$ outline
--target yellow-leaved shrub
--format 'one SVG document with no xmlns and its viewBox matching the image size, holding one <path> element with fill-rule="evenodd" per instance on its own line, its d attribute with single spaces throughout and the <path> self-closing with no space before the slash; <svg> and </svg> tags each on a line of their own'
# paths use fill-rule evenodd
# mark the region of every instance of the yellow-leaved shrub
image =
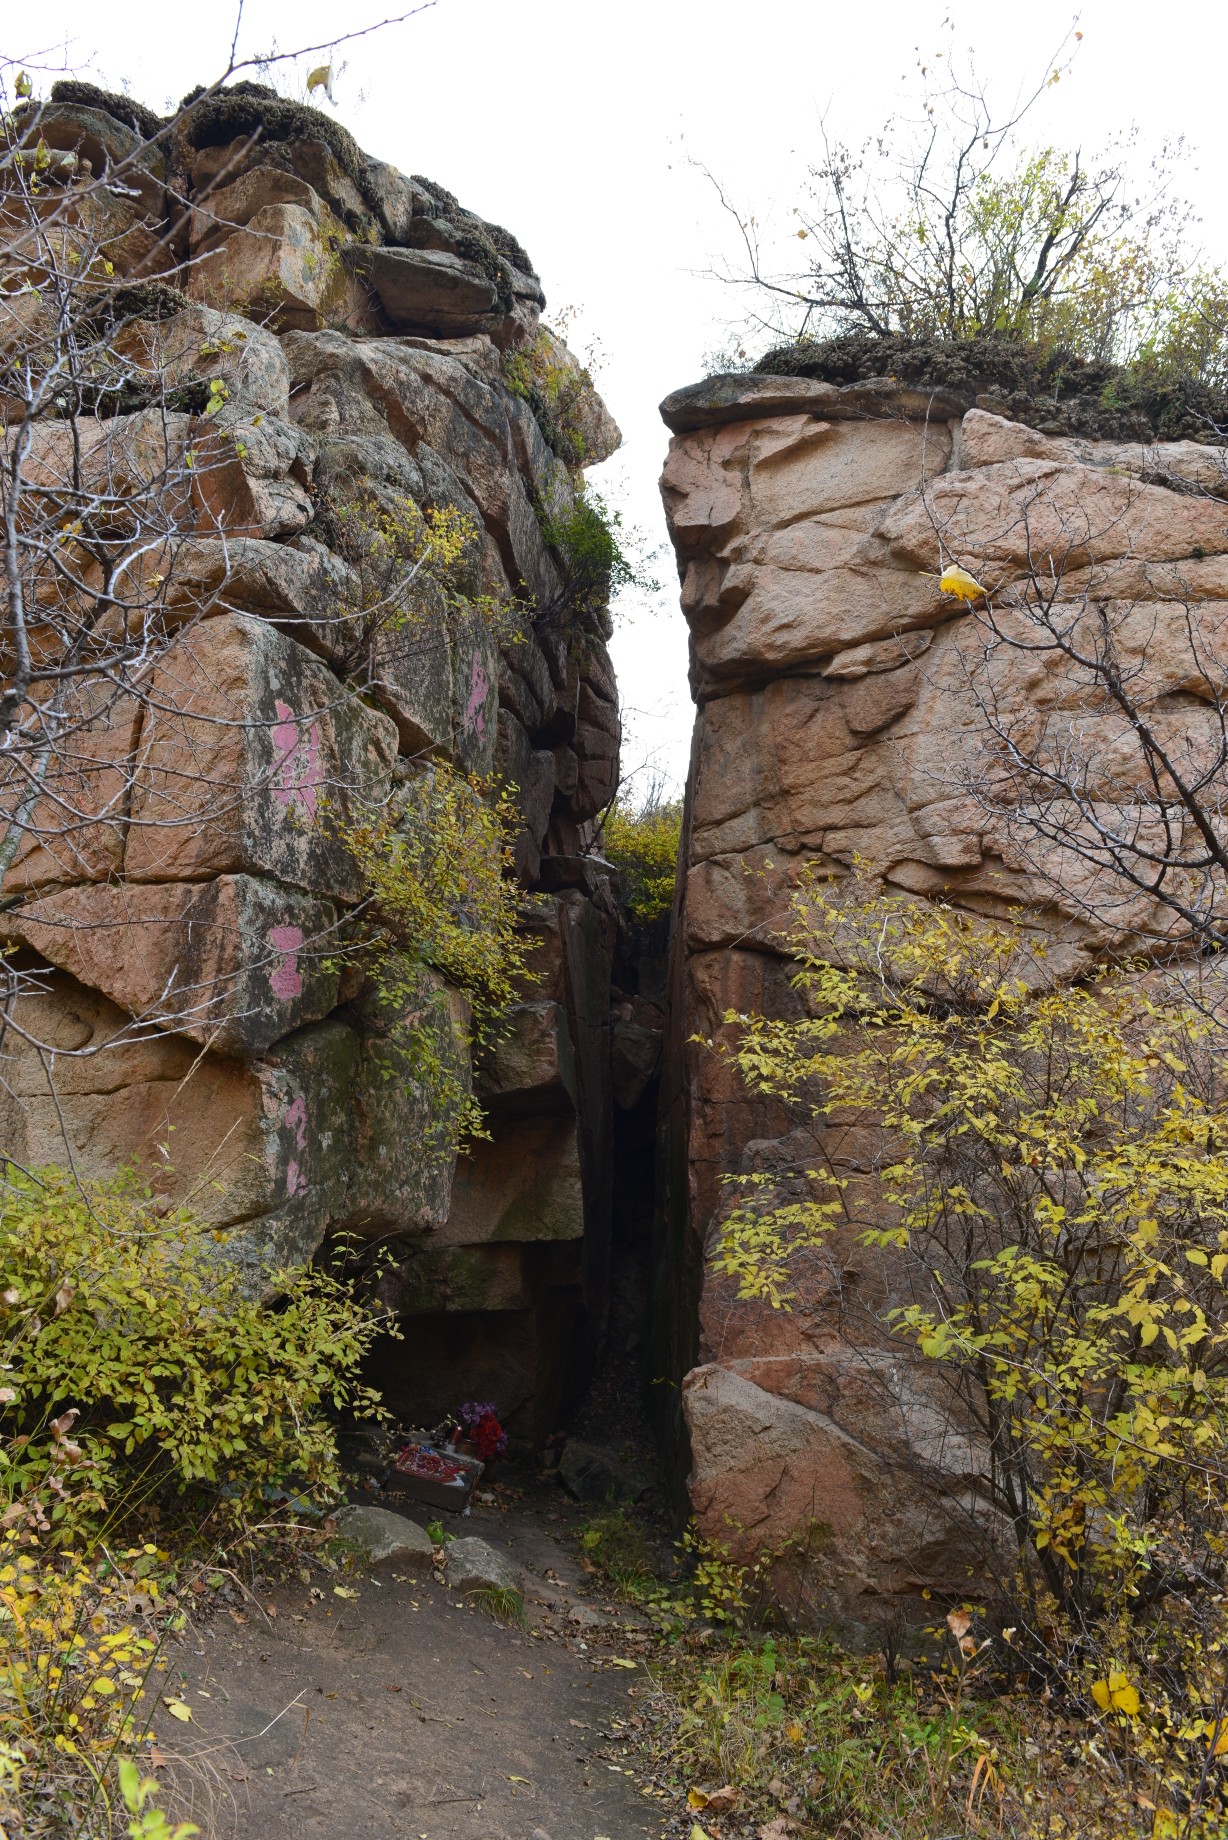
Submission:
<svg viewBox="0 0 1228 1840">
<path fill-rule="evenodd" d="M 813 1132 L 809 1167 L 740 1177 L 713 1256 L 744 1295 L 789 1308 L 798 1256 L 820 1256 L 837 1232 L 879 1252 L 894 1301 L 880 1324 L 946 1372 L 954 1418 L 980 1435 L 982 1493 L 1014 1535 L 1018 1575 L 1003 1586 L 1009 1643 L 1031 1671 L 1101 1724 L 1150 1781 L 1159 1811 L 1200 1810 L 1183 1834 L 1219 1832 L 1219 1755 L 1228 1752 L 1228 1618 L 1228 1092 L 1222 1072 L 1228 1005 L 1218 972 L 1115 971 L 1073 985 L 1047 973 L 1043 951 L 1025 935 L 943 906 L 890 897 L 862 876 L 840 887 L 816 874 L 802 878 L 782 940 L 794 959 L 802 1015 L 791 1020 L 729 1014 L 733 1057 L 750 1089 L 781 1104 Z"/>
</svg>

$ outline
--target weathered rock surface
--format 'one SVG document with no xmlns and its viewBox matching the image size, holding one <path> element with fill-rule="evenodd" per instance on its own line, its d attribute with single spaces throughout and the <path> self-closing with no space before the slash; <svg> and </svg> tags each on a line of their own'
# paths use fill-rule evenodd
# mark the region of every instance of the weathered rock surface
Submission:
<svg viewBox="0 0 1228 1840">
<path fill-rule="evenodd" d="M 168 1200 L 198 1207 L 259 1289 L 338 1232 L 396 1247 L 387 1298 L 406 1316 L 405 1362 L 389 1385 L 398 1409 L 429 1422 L 467 1396 L 490 1394 L 515 1434 L 537 1437 L 553 1425 L 601 1338 L 609 1239 L 610 1135 L 609 978 L 616 923 L 606 873 L 549 879 L 550 895 L 523 915 L 541 976 L 526 986 L 507 1035 L 475 1072 L 493 1134 L 457 1164 L 450 1130 L 344 942 L 367 890 L 346 837 L 434 762 L 507 785 L 517 805 L 516 871 L 527 892 L 564 845 L 574 852 L 617 779 L 618 697 L 599 618 L 584 632 L 559 628 L 560 567 L 538 515 L 566 516 L 580 478 L 555 456 L 529 404 L 505 383 L 504 354 L 537 338 L 544 294 L 521 245 L 434 185 L 366 156 L 334 121 L 247 85 L 202 100 L 155 146 L 142 146 L 137 106 L 99 91 L 60 93 L 37 114 L 45 144 L 102 172 L 130 161 L 99 221 L 116 274 L 157 284 L 128 290 L 114 335 L 125 413 L 49 419 L 35 428 L 31 477 L 50 494 L 81 464 L 118 506 L 166 472 L 189 481 L 161 503 L 177 534 L 142 560 L 140 582 L 161 590 L 171 631 L 151 633 L 137 693 L 82 684 L 70 748 L 48 764 L 4 879 L 0 935 L 35 981 L 0 1049 L 0 1147 L 28 1166 L 63 1161 L 94 1177 L 135 1161 Z M 404 999 L 460 1093 L 473 1080 L 467 1003 L 431 970 Z M 584 460 L 606 458 L 619 434 L 587 380 L 576 396 Z M 438 516 L 465 532 L 458 559 L 437 577 L 424 568 Z M 23 809 L 26 782 L 0 766 L 0 830 Z M 559 367 L 579 372 L 565 346 L 541 332 Z"/>
<path fill-rule="evenodd" d="M 1213 691 L 1222 696 L 1228 561 L 1224 450 L 1189 442 L 1133 444 L 1049 436 L 924 389 L 761 376 L 711 379 L 666 399 L 662 415 L 675 434 L 661 482 L 691 635 L 692 684 L 698 705 L 666 1033 L 654 1371 L 681 1383 L 672 1433 L 691 1457 L 690 1500 L 704 1532 L 747 1560 L 775 1552 L 790 1614 L 864 1629 L 898 1613 L 924 1621 L 922 1591 L 968 1593 L 970 1577 L 985 1579 L 1001 1531 L 987 1504 L 986 1457 L 933 1371 L 890 1341 L 881 1316 L 906 1298 L 892 1260 L 836 1235 L 831 1257 L 806 1270 L 789 1314 L 746 1302 L 708 1266 L 706 1249 L 729 1201 L 726 1175 L 790 1169 L 822 1153 L 865 1165 L 832 1126 L 800 1143 L 784 1110 L 747 1094 L 727 1065 L 701 1043 L 724 1036 L 728 1011 L 798 1014 L 780 927 L 799 868 L 816 862 L 840 873 L 860 857 L 898 889 L 1006 917 L 1029 907 L 1048 933 L 1049 962 L 1075 974 L 1107 950 L 1129 951 L 1165 921 L 1145 892 L 1116 897 L 1102 922 L 1088 919 L 1089 873 L 1054 850 L 1022 857 L 1007 822 L 976 796 L 996 772 L 983 711 L 992 699 L 1003 721 L 1025 734 L 1055 711 L 1080 721 L 1105 800 L 1124 798 L 1122 727 L 1067 670 L 1004 644 L 992 657 L 978 611 L 940 593 L 940 569 L 958 559 L 989 587 L 1003 638 L 1023 639 L 1011 595 L 1032 569 L 1049 575 L 1081 620 L 1106 607 L 1130 675 L 1170 746 L 1195 758 L 1215 745 Z M 634 1082 L 631 1016 L 616 1023 L 616 1089 Z"/>
<path fill-rule="evenodd" d="M 524 1584 L 522 1572 L 513 1560 L 477 1536 L 469 1536 L 448 1543 L 445 1549 L 445 1575 L 449 1589 L 464 1594 L 486 1591 L 509 1593 L 523 1606 Z"/>
<path fill-rule="evenodd" d="M 411 1575 L 430 1576 L 435 1549 L 425 1529 L 407 1517 L 393 1511 L 363 1504 L 355 1504 L 340 1509 L 335 1517 L 338 1532 L 345 1539 L 363 1548 L 372 1564 L 393 1561 Z"/>
</svg>

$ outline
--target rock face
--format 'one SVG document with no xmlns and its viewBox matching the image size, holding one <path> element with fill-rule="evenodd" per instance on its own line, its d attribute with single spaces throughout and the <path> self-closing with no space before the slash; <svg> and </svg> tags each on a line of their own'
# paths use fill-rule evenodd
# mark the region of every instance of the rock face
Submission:
<svg viewBox="0 0 1228 1840">
<path fill-rule="evenodd" d="M 1144 894 L 1119 900 L 1100 924 L 1089 919 L 1071 865 L 1020 850 L 971 789 L 988 768 L 986 642 L 974 610 L 939 591 L 945 563 L 961 561 L 1008 607 L 1010 583 L 1051 563 L 1063 597 L 1132 603 L 1122 642 L 1134 648 L 1151 697 L 1195 732 L 1203 718 L 1184 622 L 1204 634 L 1212 657 L 1228 599 L 1228 480 L 1222 451 L 1187 442 L 1149 446 L 1055 438 L 940 394 L 878 382 L 843 387 L 794 377 L 722 377 L 676 392 L 661 411 L 674 436 L 661 483 L 690 627 L 696 721 L 675 924 L 666 1042 L 654 1374 L 678 1384 L 671 1434 L 691 1462 L 690 1500 L 703 1531 L 746 1560 L 779 1551 L 791 1610 L 865 1630 L 899 1615 L 924 1622 L 923 1591 L 977 1594 L 997 1531 L 977 1501 L 985 1454 L 946 1409 L 940 1375 L 888 1339 L 879 1320 L 897 1297 L 891 1267 L 853 1240 L 803 1272 L 790 1314 L 745 1302 L 705 1264 L 726 1173 L 768 1171 L 808 1152 L 789 1141 L 790 1120 L 755 1098 L 699 1039 L 721 1038 L 727 1010 L 796 1014 L 789 964 L 775 935 L 799 864 L 818 861 L 840 874 L 859 856 L 898 890 L 1009 918 L 1023 907 L 1042 916 L 1052 962 L 1073 975 L 1109 948 L 1129 950 L 1162 915 Z M 1077 689 L 1018 650 L 995 654 L 993 700 L 1022 731 L 1045 709 L 1079 707 Z M 833 1145 L 855 1173 L 858 1146 Z"/>
<path fill-rule="evenodd" d="M 155 475 L 169 454 L 192 457 L 166 595 L 179 631 L 154 659 L 140 698 L 83 707 L 70 761 L 55 764 L 4 880 L 0 936 L 40 983 L 0 1050 L 0 1146 L 27 1167 L 70 1160 L 87 1177 L 136 1162 L 170 1203 L 188 1200 L 217 1227 L 258 1286 L 341 1231 L 394 1249 L 384 1286 L 407 1331 L 385 1378 L 394 1405 L 427 1423 L 471 1392 L 492 1396 L 514 1435 L 548 1431 L 602 1335 L 611 1181 L 610 971 L 616 926 L 610 871 L 592 855 L 593 819 L 617 781 L 620 726 L 604 613 L 579 633 L 560 614 L 560 567 L 537 514 L 566 512 L 579 485 L 507 378 L 504 356 L 540 336 L 541 284 L 515 237 L 466 210 L 445 190 L 366 156 L 332 120 L 245 84 L 189 107 L 154 147 L 141 147 L 147 112 L 85 85 L 67 84 L 39 109 L 35 128 L 72 175 L 137 160 L 114 195 L 105 253 L 123 280 L 113 351 L 130 366 L 131 398 L 169 388 L 187 408 L 82 418 L 77 438 L 110 479 Z M 366 890 L 343 833 L 433 761 L 510 786 L 520 815 L 515 864 L 524 892 L 534 968 L 506 1038 L 485 1065 L 471 1069 L 465 1003 L 430 973 L 421 992 L 440 1058 L 487 1103 L 493 1132 L 458 1164 L 416 1081 L 397 1062 L 361 976 L 338 965 L 337 936 Z M 454 580 L 373 619 L 392 592 L 354 536 L 355 507 L 366 521 L 459 517 L 471 533 Z M 67 423 L 39 424 L 32 453 L 45 488 L 74 463 Z M 586 458 L 613 452 L 618 432 L 591 388 L 575 411 L 603 434 Z M 0 778 L 0 821 L 19 810 L 20 788 Z M 53 1084 L 36 1040 L 59 1056 Z"/>
</svg>

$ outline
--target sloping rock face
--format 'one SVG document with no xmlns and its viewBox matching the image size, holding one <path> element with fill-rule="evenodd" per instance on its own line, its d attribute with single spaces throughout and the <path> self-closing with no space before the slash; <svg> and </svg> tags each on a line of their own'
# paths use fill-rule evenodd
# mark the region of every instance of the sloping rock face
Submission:
<svg viewBox="0 0 1228 1840">
<path fill-rule="evenodd" d="M 924 1593 L 977 1594 L 998 1534 L 977 1487 L 986 1456 L 952 1412 L 940 1375 L 884 1335 L 881 1313 L 902 1300 L 892 1268 L 853 1240 L 801 1271 L 790 1313 L 743 1301 L 705 1262 L 727 1174 L 784 1169 L 816 1151 L 790 1140 L 791 1119 L 748 1093 L 705 1041 L 722 1039 L 727 1010 L 796 1015 L 789 965 L 776 936 L 799 864 L 816 861 L 842 874 L 859 856 L 896 889 L 1041 926 L 1052 962 L 1073 975 L 1110 947 L 1126 951 L 1163 918 L 1147 897 L 1115 900 L 1101 923 L 1089 919 L 1070 864 L 1021 854 L 971 790 L 988 761 L 985 633 L 971 609 L 939 591 L 941 568 L 956 559 L 999 590 L 1052 560 L 1063 597 L 1137 603 L 1137 654 L 1158 704 L 1176 699 L 1185 725 L 1202 722 L 1186 633 L 1201 630 L 1212 656 L 1228 599 L 1228 478 L 1223 451 L 1190 443 L 1149 446 L 1055 438 L 947 396 L 881 382 L 841 386 L 795 377 L 720 377 L 679 392 L 662 406 L 674 437 L 661 483 L 690 627 L 696 722 L 679 879 L 667 1026 L 654 1373 L 677 1384 L 670 1434 L 690 1460 L 690 1500 L 703 1531 L 745 1560 L 780 1552 L 784 1602 L 801 1620 L 828 1619 L 863 1632 L 897 1617 L 924 1622 Z M 1059 674 L 1004 646 L 994 655 L 994 705 L 1021 726 L 1075 694 Z M 855 1181 L 868 1147 L 823 1130 L 826 1149 Z"/>
<path fill-rule="evenodd" d="M 25 1167 L 68 1162 L 86 1176 L 137 1163 L 169 1204 L 190 1201 L 261 1286 L 282 1262 L 307 1260 L 339 1232 L 393 1249 L 386 1294 L 407 1327 L 389 1390 L 421 1422 L 485 1391 L 523 1437 L 548 1431 L 602 1331 L 611 1193 L 610 969 L 617 919 L 608 870 L 592 853 L 593 819 L 617 782 L 620 728 L 607 616 L 596 610 L 582 635 L 560 618 L 561 574 L 537 515 L 565 516 L 580 479 L 553 454 L 527 403 L 506 386 L 503 355 L 540 338 L 541 285 L 521 245 L 434 185 L 366 156 L 332 120 L 244 84 L 190 108 L 114 194 L 107 256 L 135 285 L 119 302 L 115 346 L 135 378 L 123 415 L 84 418 L 82 444 L 149 472 L 148 451 L 190 453 L 197 483 L 186 499 L 170 590 L 183 630 L 155 660 L 145 694 L 92 726 L 86 708 L 72 760 L 49 770 L 44 798 L 5 876 L 2 939 L 40 979 L 1 1048 L 0 1146 Z M 535 968 L 504 1044 L 473 1071 L 464 1001 L 428 973 L 421 1001 L 436 1018 L 439 1057 L 488 1104 L 492 1135 L 457 1164 L 417 1085 L 400 1068 L 358 974 L 337 964 L 337 933 L 366 892 L 342 833 L 434 760 L 513 788 L 517 805 L 516 869 L 524 891 L 550 890 L 523 910 Z M 371 601 L 346 538 L 345 509 L 359 503 L 374 517 L 455 512 L 472 526 L 463 596 L 442 597 L 360 632 Z M 37 116 L 46 145 L 98 176 L 158 126 L 124 99 L 68 83 Z M 584 408 L 592 462 L 614 450 L 618 431 L 592 390 Z M 187 407 L 168 416 L 140 410 L 141 378 L 160 377 Z M 36 431 L 35 453 L 47 479 L 63 460 L 62 422 Z M 18 793 L 0 784 L 0 817 L 17 810 Z M 58 828 L 54 812 L 67 806 L 89 818 Z"/>
</svg>

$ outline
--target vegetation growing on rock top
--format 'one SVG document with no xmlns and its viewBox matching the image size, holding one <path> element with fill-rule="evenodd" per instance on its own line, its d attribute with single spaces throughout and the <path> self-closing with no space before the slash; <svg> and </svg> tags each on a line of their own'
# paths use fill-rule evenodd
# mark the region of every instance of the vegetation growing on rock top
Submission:
<svg viewBox="0 0 1228 1840">
<path fill-rule="evenodd" d="M 748 291 L 752 348 L 771 341 L 754 370 L 847 383 L 873 377 L 942 385 L 1052 432 L 1123 438 L 1222 438 L 1228 426 L 1228 274 L 1204 257 L 1192 205 L 1180 194 L 1182 147 L 1162 147 L 1144 173 L 1134 171 L 1129 136 L 1098 156 L 1023 143 L 1021 130 L 1036 102 L 1068 72 L 1080 34 L 1073 34 L 1008 108 L 999 110 L 970 67 L 962 70 L 952 44 L 920 68 L 919 94 L 858 148 L 820 133 L 820 144 L 778 252 L 766 246 L 757 216 L 736 206 L 718 183 L 721 202 L 736 224 L 744 254 L 719 277 Z"/>
<path fill-rule="evenodd" d="M 89 82 L 73 79 L 63 79 L 52 85 L 51 98 L 53 103 L 92 108 L 104 113 L 147 138 L 153 138 L 166 125 L 165 120 L 152 110 L 121 93 L 111 92 Z"/>
<path fill-rule="evenodd" d="M 1106 439 L 1192 439 L 1218 443 L 1228 441 L 1228 389 L 1187 375 L 1168 376 L 1157 366 L 1145 363 L 1126 366 L 1000 336 L 960 339 L 852 332 L 822 340 L 804 339 L 773 347 L 753 364 L 755 373 L 810 378 L 843 385 L 884 378 L 938 388 L 967 398 L 967 406 L 979 406 L 1054 433 Z"/>
</svg>

